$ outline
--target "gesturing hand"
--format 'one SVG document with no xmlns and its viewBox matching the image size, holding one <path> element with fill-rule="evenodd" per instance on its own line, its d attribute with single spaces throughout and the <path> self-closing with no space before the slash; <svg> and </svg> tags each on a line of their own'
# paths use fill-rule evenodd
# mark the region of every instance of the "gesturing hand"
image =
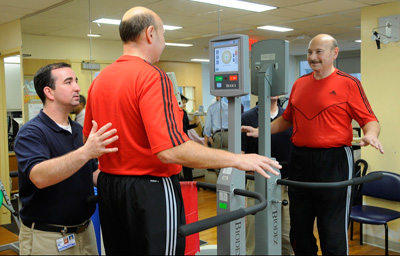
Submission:
<svg viewBox="0 0 400 256">
<path fill-rule="evenodd" d="M 383 147 L 380 142 L 378 138 L 376 136 L 366 135 L 365 136 L 361 138 L 360 145 L 361 146 L 366 146 L 370 145 L 375 148 L 379 150 L 382 155 L 384 152 Z"/>
<path fill-rule="evenodd" d="M 112 136 L 112 135 L 116 134 L 117 130 L 115 128 L 107 131 L 112 125 L 111 123 L 108 123 L 99 129 L 97 131 L 98 125 L 96 121 L 92 120 L 92 128 L 88 138 L 84 146 L 84 152 L 88 157 L 90 159 L 97 158 L 102 155 L 106 153 L 110 153 L 119 151 L 117 147 L 111 148 L 106 148 L 106 146 L 114 142 L 119 139 L 118 135 Z"/>
<path fill-rule="evenodd" d="M 249 126 L 241 126 L 241 132 L 246 132 L 246 135 L 250 137 L 253 137 L 258 138 L 259 134 L 259 132 L 258 128 L 256 128 Z"/>
</svg>

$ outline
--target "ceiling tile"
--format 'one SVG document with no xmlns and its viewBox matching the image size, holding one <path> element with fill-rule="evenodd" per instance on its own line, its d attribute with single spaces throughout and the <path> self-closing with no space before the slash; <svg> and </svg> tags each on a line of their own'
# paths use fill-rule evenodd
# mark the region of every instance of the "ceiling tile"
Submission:
<svg viewBox="0 0 400 256">
<path fill-rule="evenodd" d="M 343 11 L 360 8 L 367 6 L 367 5 L 353 1 L 347 0 L 319 0 L 321 1 L 311 3 L 303 4 L 296 6 L 294 6 L 288 7 L 288 9 L 300 11 L 305 12 L 309 12 L 318 15 L 338 12 Z"/>
</svg>

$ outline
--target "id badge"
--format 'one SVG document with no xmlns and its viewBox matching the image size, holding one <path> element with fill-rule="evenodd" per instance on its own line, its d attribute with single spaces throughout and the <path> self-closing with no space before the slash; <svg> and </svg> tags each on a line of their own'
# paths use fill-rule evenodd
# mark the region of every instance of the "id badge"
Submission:
<svg viewBox="0 0 400 256">
<path fill-rule="evenodd" d="M 76 245 L 75 241 L 75 237 L 74 234 L 72 234 L 67 236 L 66 236 L 56 240 L 57 246 L 58 251 L 60 252 L 72 247 Z"/>
</svg>

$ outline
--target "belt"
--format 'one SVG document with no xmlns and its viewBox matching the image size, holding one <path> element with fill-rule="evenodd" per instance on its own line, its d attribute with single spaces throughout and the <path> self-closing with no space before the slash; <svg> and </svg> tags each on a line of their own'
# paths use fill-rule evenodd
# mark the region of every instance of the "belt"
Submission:
<svg viewBox="0 0 400 256">
<path fill-rule="evenodd" d="M 214 134 L 222 131 L 225 132 L 229 131 L 227 130 L 229 129 L 222 129 L 215 131 Z"/>
<path fill-rule="evenodd" d="M 33 229 L 44 231 L 55 232 L 59 232 L 64 234 L 67 233 L 79 233 L 84 232 L 89 225 L 91 221 L 91 219 L 87 219 L 84 223 L 78 225 L 68 226 L 56 225 L 27 221 L 22 221 L 24 225 L 32 229 L 32 224 L 33 226 L 34 224 Z"/>
</svg>

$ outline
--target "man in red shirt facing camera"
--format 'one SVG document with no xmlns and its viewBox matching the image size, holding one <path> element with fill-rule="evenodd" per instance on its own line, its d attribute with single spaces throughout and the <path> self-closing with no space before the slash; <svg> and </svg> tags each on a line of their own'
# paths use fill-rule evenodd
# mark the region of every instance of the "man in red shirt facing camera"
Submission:
<svg viewBox="0 0 400 256">
<path fill-rule="evenodd" d="M 339 53 L 339 49 L 336 40 L 329 35 L 319 34 L 310 41 L 307 55 L 309 64 L 314 71 L 301 77 L 294 83 L 290 96 L 288 105 L 283 115 L 271 123 L 271 134 L 277 133 L 293 126 L 292 141 L 294 145 L 289 172 L 289 179 L 306 182 L 333 182 L 351 179 L 353 174 L 353 156 L 351 146 L 353 136 L 351 123 L 353 119 L 358 122 L 364 133 L 360 143 L 361 146 L 371 145 L 383 153 L 383 148 L 378 139 L 380 128 L 378 121 L 370 105 L 359 80 L 335 68 L 333 64 Z M 295 254 L 317 255 L 318 249 L 313 232 L 314 222 L 316 217 L 322 253 L 328 255 L 348 255 L 348 247 L 347 234 L 350 203 L 351 187 L 335 189 L 306 189 L 289 187 L 290 213 L 291 228 L 290 237 Z M 250 136 L 258 136 L 258 130 L 251 127 L 241 127 Z"/>
</svg>

